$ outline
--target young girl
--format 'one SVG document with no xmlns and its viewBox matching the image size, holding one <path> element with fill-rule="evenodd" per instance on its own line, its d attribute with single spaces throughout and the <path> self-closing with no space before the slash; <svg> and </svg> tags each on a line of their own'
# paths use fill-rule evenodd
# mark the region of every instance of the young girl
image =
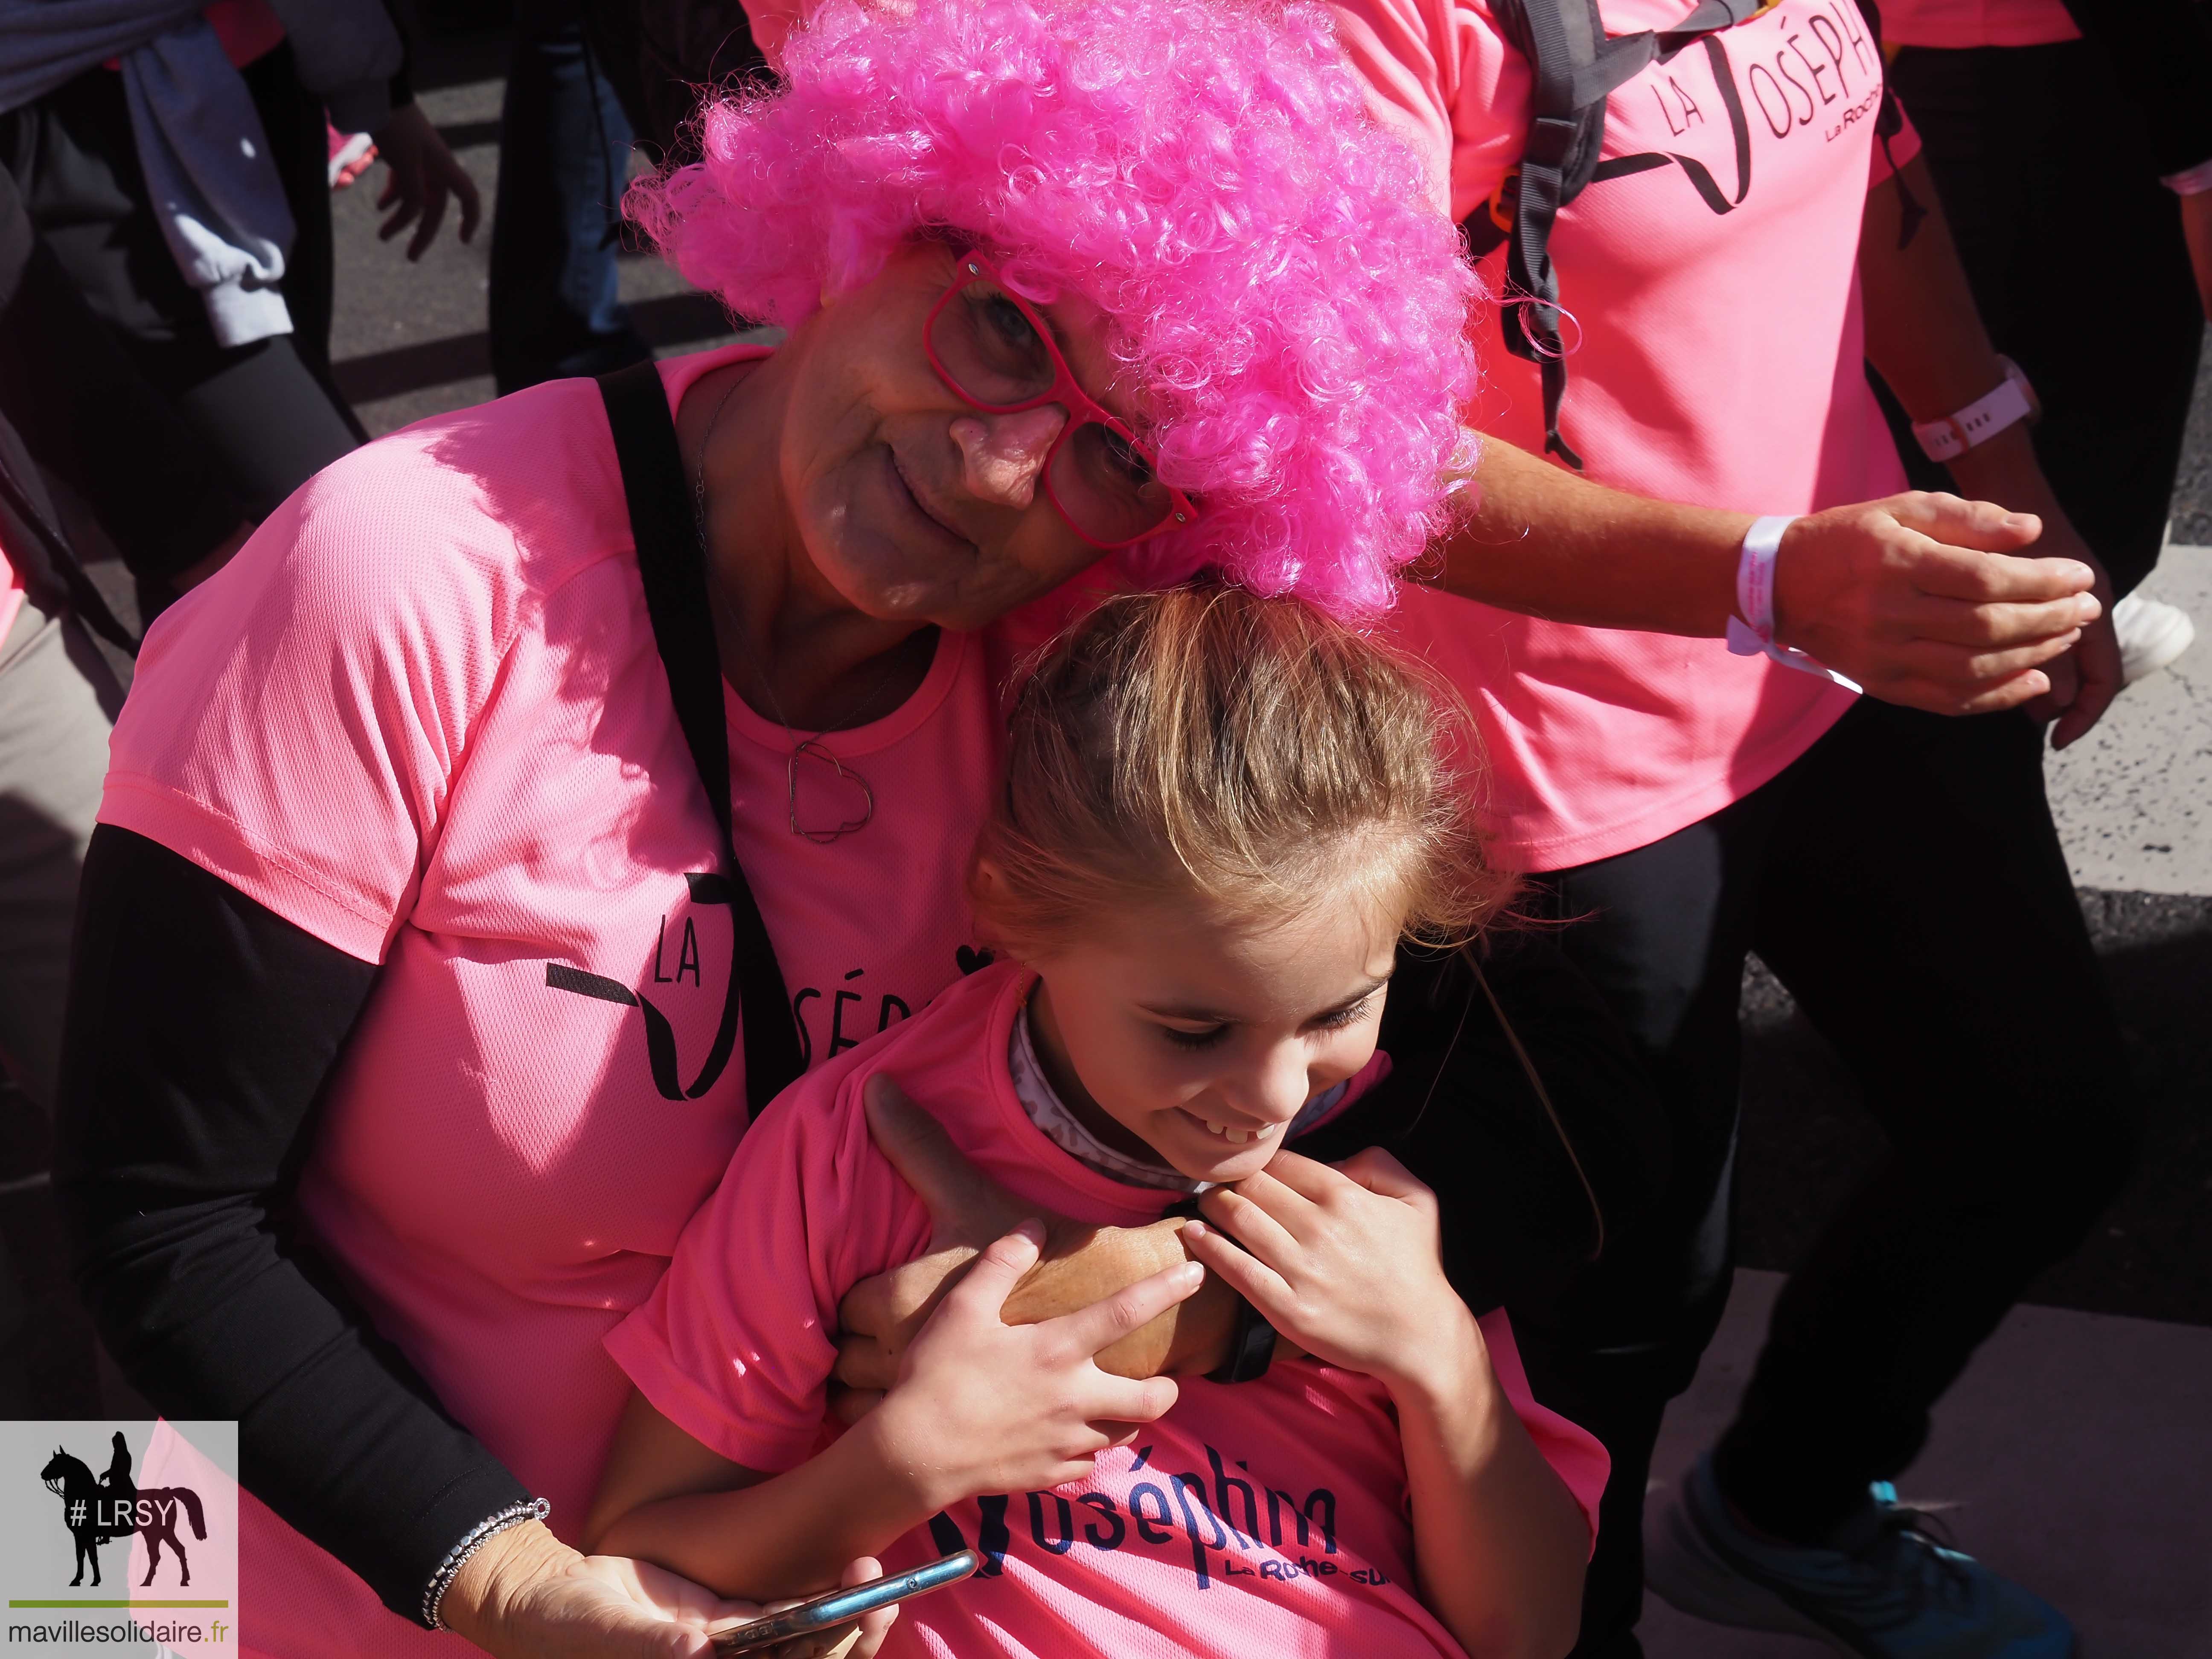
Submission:
<svg viewBox="0 0 2212 1659">
<path fill-rule="evenodd" d="M 1594 1441 L 1530 1399 L 1504 1315 L 1472 1317 L 1443 1279 L 1432 1196 L 1381 1152 L 1332 1169 L 1283 1149 L 1388 1067 L 1375 1036 L 1399 939 L 1462 938 L 1494 908 L 1505 884 L 1486 869 L 1444 755 L 1452 729 L 1421 675 L 1300 602 L 1212 586 L 1114 599 L 1066 636 L 1020 693 L 1005 786 L 980 842 L 970 881 L 980 933 L 1002 954 L 910 1019 L 796 1083 L 753 1127 L 652 1299 L 606 1340 L 637 1388 L 586 1529 L 596 1547 L 657 1560 L 724 1593 L 765 1599 L 828 1586 L 852 1558 L 879 1553 L 895 1571 L 964 1546 L 986 1558 L 978 1577 L 907 1605 L 884 1651 L 976 1656 L 1195 1654 L 1562 1656 L 1571 1644 L 1606 1456 Z M 855 1428 L 824 1439 L 837 1303 L 851 1285 L 927 1249 L 927 1212 L 869 1139 L 862 1087 L 880 1072 L 927 1103 L 973 1161 L 1034 1203 L 1094 1224 L 1139 1224 L 1201 1193 L 1186 1262 L 1097 1310 L 1013 1328 L 998 1312 L 1042 1236 L 1031 1227 L 988 1249 L 922 1329 L 884 1401 Z M 1203 1264 L 1237 1288 L 1282 1335 L 1284 1351 L 1255 1382 L 1125 1380 L 1099 1370 L 1094 1354 L 1198 1285 Z"/>
</svg>

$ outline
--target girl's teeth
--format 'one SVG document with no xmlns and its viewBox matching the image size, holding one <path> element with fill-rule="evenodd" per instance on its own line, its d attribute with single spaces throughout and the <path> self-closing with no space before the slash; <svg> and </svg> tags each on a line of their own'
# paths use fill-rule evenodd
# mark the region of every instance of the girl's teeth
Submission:
<svg viewBox="0 0 2212 1659">
<path fill-rule="evenodd" d="M 1240 1129 L 1214 1121 L 1203 1121 L 1206 1128 L 1211 1133 L 1223 1138 L 1233 1144 L 1244 1144 L 1261 1139 L 1271 1133 L 1277 1126 L 1268 1125 L 1249 1129 Z"/>
</svg>

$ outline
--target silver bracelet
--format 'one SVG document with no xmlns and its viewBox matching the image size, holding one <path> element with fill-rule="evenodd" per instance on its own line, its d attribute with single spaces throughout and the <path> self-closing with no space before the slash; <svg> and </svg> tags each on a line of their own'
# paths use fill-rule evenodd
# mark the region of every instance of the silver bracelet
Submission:
<svg viewBox="0 0 2212 1659">
<path fill-rule="evenodd" d="M 539 1497 L 515 1504 L 481 1521 L 450 1550 L 424 1589 L 420 1621 L 430 1631 L 442 1630 L 441 1610 L 444 1595 L 465 1564 L 495 1534 L 532 1520 L 544 1521 L 550 1513 L 550 1500 Z"/>
</svg>

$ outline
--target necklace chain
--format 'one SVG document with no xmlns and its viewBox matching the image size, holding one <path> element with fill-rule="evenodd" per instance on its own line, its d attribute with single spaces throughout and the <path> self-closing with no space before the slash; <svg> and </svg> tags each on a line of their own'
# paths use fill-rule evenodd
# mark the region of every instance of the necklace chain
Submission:
<svg viewBox="0 0 2212 1659">
<path fill-rule="evenodd" d="M 828 726 L 803 739 L 784 714 L 769 678 L 763 676 L 760 683 L 776 720 L 793 744 L 787 763 L 787 823 L 792 834 L 817 844 L 827 844 L 865 828 L 872 819 L 876 804 L 872 788 L 865 777 L 825 747 L 820 740 L 834 727 Z M 799 762 L 805 756 L 830 767 L 838 777 L 859 787 L 863 800 L 859 816 L 827 829 L 809 828 L 801 824 L 799 810 Z M 714 577 L 708 524 L 706 470 L 708 453 L 719 421 L 741 380 L 725 388 L 702 437 L 694 482 L 693 501 L 695 524 L 710 603 L 737 633 L 742 632 L 738 621 Z M 890 653 L 884 670 L 852 708 L 856 714 L 881 692 L 896 665 L 896 653 Z"/>
</svg>

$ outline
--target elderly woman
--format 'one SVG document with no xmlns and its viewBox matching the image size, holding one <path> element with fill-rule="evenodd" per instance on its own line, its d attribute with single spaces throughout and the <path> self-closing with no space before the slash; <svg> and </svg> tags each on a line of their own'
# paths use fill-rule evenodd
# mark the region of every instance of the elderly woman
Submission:
<svg viewBox="0 0 2212 1659">
<path fill-rule="evenodd" d="M 267 1656 L 454 1652 L 445 1626 L 495 1651 L 704 1654 L 711 1598 L 662 1574 L 571 1549 L 624 1394 L 600 1338 L 643 1299 L 779 1073 L 825 1059 L 907 1015 L 975 964 L 959 878 L 994 772 L 1009 665 L 1079 597 L 1070 579 L 1168 580 L 1203 566 L 1352 609 L 1372 605 L 1435 529 L 1472 369 L 1462 335 L 1473 281 L 1407 155 L 1372 129 L 1320 12 L 1170 0 L 921 0 L 894 18 L 838 0 L 788 49 L 787 89 L 707 112 L 704 162 L 644 189 L 640 216 L 689 276 L 789 338 L 670 361 L 626 416 L 644 450 L 618 459 L 600 385 L 560 381 L 397 434 L 323 472 L 153 632 L 121 724 L 86 880 L 64 1087 L 75 1135 L 65 1178 L 104 1334 L 127 1374 L 167 1414 L 240 1419 L 244 1457 L 242 1645 Z M 638 543 L 676 526 L 696 602 L 649 609 Z M 665 630 L 688 619 L 727 682 L 678 717 L 684 672 Z M 698 778 L 726 775 L 727 831 Z"/>
</svg>

